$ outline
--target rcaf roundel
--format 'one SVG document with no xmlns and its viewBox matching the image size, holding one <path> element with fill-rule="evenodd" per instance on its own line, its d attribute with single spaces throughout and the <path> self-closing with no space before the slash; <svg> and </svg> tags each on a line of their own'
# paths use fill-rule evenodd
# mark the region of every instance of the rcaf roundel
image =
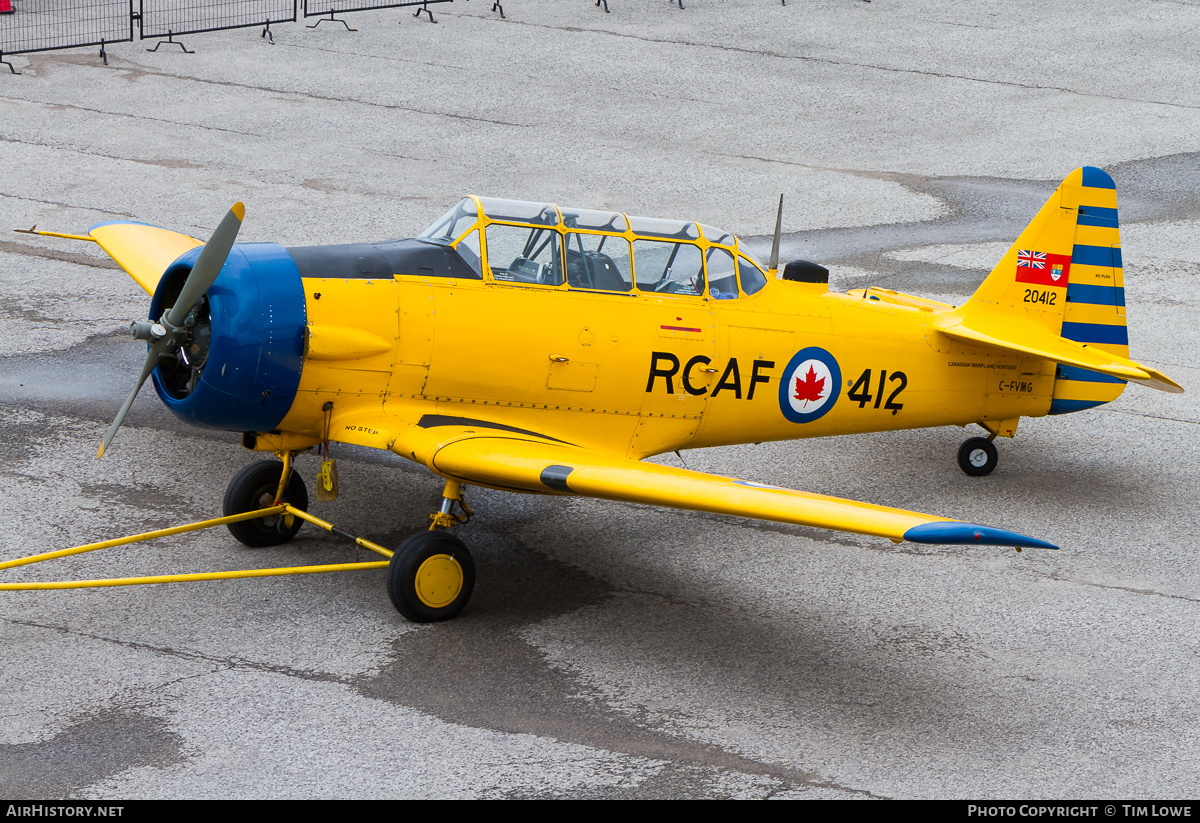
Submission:
<svg viewBox="0 0 1200 823">
<path fill-rule="evenodd" d="M 840 390 L 841 378 L 840 368 L 832 354 L 820 347 L 810 347 L 802 350 L 792 357 L 785 370 L 779 386 L 779 398 L 780 408 L 785 418 L 796 423 L 808 423 L 820 418 L 833 408 Z"/>
</svg>

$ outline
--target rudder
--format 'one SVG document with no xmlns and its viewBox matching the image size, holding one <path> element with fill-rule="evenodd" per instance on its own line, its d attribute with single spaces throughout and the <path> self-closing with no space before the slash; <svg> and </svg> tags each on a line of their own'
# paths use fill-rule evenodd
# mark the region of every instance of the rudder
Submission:
<svg viewBox="0 0 1200 823">
<path fill-rule="evenodd" d="M 1076 228 L 1061 336 L 1128 359 L 1129 353 L 1117 202 L 1114 180 L 1106 173 L 1096 167 L 1085 167 L 1073 173 L 1064 183 L 1078 179 L 1078 183 L 1064 193 L 1062 207 L 1077 209 Z M 1125 388 L 1125 380 L 1077 367 L 1058 365 L 1049 414 L 1060 414 L 1089 408 L 1116 399 Z"/>
</svg>

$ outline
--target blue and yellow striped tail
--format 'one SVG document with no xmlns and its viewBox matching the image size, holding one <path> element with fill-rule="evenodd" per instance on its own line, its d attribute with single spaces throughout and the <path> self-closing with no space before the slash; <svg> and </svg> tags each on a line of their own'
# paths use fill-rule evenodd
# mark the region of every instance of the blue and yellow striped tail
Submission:
<svg viewBox="0 0 1200 823">
<path fill-rule="evenodd" d="M 1061 330 L 1061 337 L 1128 359 L 1129 351 L 1116 191 L 1113 179 L 1103 169 L 1085 167 L 1074 172 L 1063 183 L 1061 207 L 1078 209 Z M 1062 414 L 1093 407 L 1116 399 L 1124 391 L 1126 380 L 1079 367 L 1060 364 L 1057 368 L 1049 414 Z"/>
<path fill-rule="evenodd" d="M 1094 167 L 1077 169 L 1066 178 L 964 306 L 940 314 L 937 327 L 941 334 L 964 343 L 994 347 L 1055 363 L 1055 378 L 1045 414 L 1061 414 L 1089 408 L 1117 399 L 1129 381 L 1167 392 L 1183 392 L 1181 386 L 1157 369 L 1129 358 L 1122 266 L 1115 186 L 1110 175 Z"/>
</svg>

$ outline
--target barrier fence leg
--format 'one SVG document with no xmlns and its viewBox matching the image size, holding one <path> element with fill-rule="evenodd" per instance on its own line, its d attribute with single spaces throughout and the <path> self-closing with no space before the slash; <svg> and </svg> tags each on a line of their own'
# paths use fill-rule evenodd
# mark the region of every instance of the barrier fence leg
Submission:
<svg viewBox="0 0 1200 823">
<path fill-rule="evenodd" d="M 0 64 L 5 65 L 9 67 L 12 74 L 19 75 L 22 73 L 17 71 L 11 62 L 3 60 L 3 52 L 4 51 L 0 50 Z"/>
<path fill-rule="evenodd" d="M 347 31 L 355 32 L 359 30 L 350 27 L 346 21 L 335 18 L 333 11 L 330 11 L 328 20 L 335 22 L 342 22 Z M 326 18 L 322 17 L 317 20 L 317 22 L 311 26 L 307 26 L 307 28 L 315 28 L 321 24 L 321 23 L 326 21 Z"/>
<path fill-rule="evenodd" d="M 423 11 L 428 15 L 430 23 L 436 23 L 431 11 L 428 7 L 428 3 L 424 3 L 421 9 L 420 7 L 413 16 L 418 18 Z"/>
<path fill-rule="evenodd" d="M 171 44 L 179 46 L 184 54 L 191 54 L 195 51 L 187 49 L 183 43 L 173 40 L 173 32 L 169 29 L 167 41 L 160 40 L 153 49 L 147 49 L 148 52 L 156 52 L 161 45 L 166 44 Z"/>
</svg>

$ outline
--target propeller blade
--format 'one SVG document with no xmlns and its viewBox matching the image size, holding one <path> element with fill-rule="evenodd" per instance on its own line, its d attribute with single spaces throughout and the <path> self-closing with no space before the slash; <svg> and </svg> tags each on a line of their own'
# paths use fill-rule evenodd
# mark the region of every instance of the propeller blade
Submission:
<svg viewBox="0 0 1200 823">
<path fill-rule="evenodd" d="M 238 201 L 230 210 L 221 222 L 207 244 L 202 249 L 175 304 L 167 315 L 167 320 L 172 327 L 180 327 L 193 307 L 214 283 L 234 244 L 244 216 L 244 205 Z"/>
<path fill-rule="evenodd" d="M 769 273 L 773 276 L 777 274 L 779 263 L 779 251 L 781 235 L 781 227 L 783 200 L 783 194 L 781 193 L 773 242 L 770 260 L 768 265 Z"/>
<path fill-rule="evenodd" d="M 145 381 L 159 364 L 164 354 L 179 346 L 186 337 L 186 330 L 182 327 L 190 312 L 216 280 L 236 240 L 244 215 L 244 205 L 237 201 L 222 220 L 208 242 L 202 249 L 174 305 L 167 313 L 163 324 L 134 321 L 131 329 L 132 337 L 149 342 L 149 348 L 141 373 L 135 386 L 126 399 L 104 437 L 97 456 L 102 457 L 121 425 Z"/>
<path fill-rule="evenodd" d="M 100 446 L 97 458 L 101 458 L 114 437 L 142 386 L 157 365 L 159 357 L 165 346 L 157 342 L 151 345 L 140 376 L 133 390 L 126 399 L 113 422 L 108 429 Z"/>
</svg>

